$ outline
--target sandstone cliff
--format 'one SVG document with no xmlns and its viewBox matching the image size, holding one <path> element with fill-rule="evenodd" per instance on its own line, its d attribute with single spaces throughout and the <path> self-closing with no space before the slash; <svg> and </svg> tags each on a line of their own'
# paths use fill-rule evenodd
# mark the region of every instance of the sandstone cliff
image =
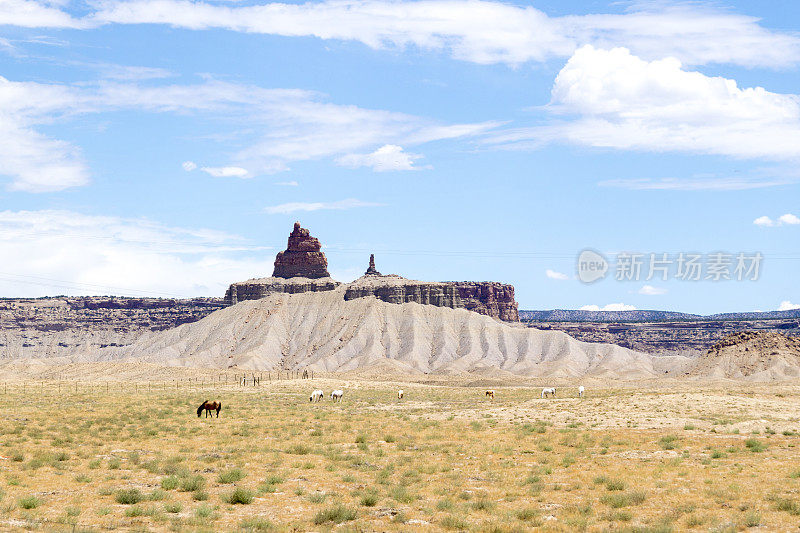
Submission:
<svg viewBox="0 0 800 533">
<path fill-rule="evenodd" d="M 224 301 L 226 305 L 234 305 L 240 301 L 260 299 L 275 293 L 287 293 L 292 294 L 308 292 L 317 292 L 330 291 L 335 289 L 341 284 L 329 277 L 313 279 L 302 277 L 295 277 L 288 279 L 277 277 L 269 277 L 267 278 L 259 278 L 231 284 L 225 294 Z"/>
<path fill-rule="evenodd" d="M 495 282 L 427 282 L 411 280 L 395 275 L 382 275 L 376 268 L 373 253 L 364 276 L 345 286 L 344 299 L 349 300 L 373 296 L 387 303 L 417 303 L 457 309 L 462 308 L 505 321 L 515 322 L 519 320 L 518 305 L 514 298 L 514 286 Z M 255 279 L 231 284 L 223 299 L 228 306 L 242 301 L 260 299 L 276 293 L 289 293 L 322 292 L 334 290 L 341 284 L 330 277 L 327 271 L 327 260 L 322 252 L 319 240 L 311 236 L 309 231 L 296 222 L 288 240 L 287 250 L 278 253 L 272 277 Z"/>
<path fill-rule="evenodd" d="M 183 324 L 196 321 L 226 306 L 220 298 L 197 298 L 185 300 L 150 298 L 100 297 L 58 297 L 34 299 L 0 299 L 0 359 L 11 359 L 35 357 L 58 357 L 87 352 L 106 347 L 128 345 L 145 333 L 173 328 Z"/>
<path fill-rule="evenodd" d="M 381 275 L 371 274 L 362 277 L 347 286 L 344 295 L 345 301 L 364 297 L 373 296 L 383 301 L 396 304 L 413 302 L 441 307 L 462 308 L 506 321 L 518 322 L 518 305 L 514 298 L 514 286 L 493 282 L 425 282 L 407 279 L 394 275 Z"/>
</svg>

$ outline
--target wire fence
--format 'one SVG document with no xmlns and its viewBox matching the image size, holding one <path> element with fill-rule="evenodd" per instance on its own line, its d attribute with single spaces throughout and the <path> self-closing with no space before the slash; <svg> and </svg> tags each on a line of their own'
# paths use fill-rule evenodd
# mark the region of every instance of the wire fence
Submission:
<svg viewBox="0 0 800 533">
<path fill-rule="evenodd" d="M 193 377 L 166 379 L 139 379 L 127 381 L 117 380 L 94 380 L 90 379 L 80 380 L 26 379 L 2 382 L 2 390 L 4 394 L 75 393 L 131 393 L 167 391 L 195 391 L 229 389 L 231 390 L 259 388 L 277 382 L 297 380 L 308 380 L 330 376 L 304 369 L 299 370 L 235 373 L 224 373 L 203 377 Z"/>
</svg>

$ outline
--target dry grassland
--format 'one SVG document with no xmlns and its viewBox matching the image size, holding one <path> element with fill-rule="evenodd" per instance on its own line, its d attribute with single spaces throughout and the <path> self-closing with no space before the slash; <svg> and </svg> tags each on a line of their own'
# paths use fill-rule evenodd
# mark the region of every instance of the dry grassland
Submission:
<svg viewBox="0 0 800 533">
<path fill-rule="evenodd" d="M 774 531 L 797 530 L 800 521 L 800 387 L 783 385 L 719 387 L 684 384 L 677 389 L 663 388 L 588 389 L 585 399 L 574 398 L 575 387 L 559 389 L 557 399 L 540 400 L 534 388 L 498 388 L 494 403 L 484 398 L 482 388 L 349 381 L 295 380 L 242 389 L 222 387 L 209 391 L 125 389 L 58 392 L 53 385 L 10 388 L 0 407 L 0 529 L 76 531 L 104 530 L 181 531 L 392 531 L 396 530 L 557 531 L 736 531 L 752 528 Z M 223 408 L 219 419 L 197 418 L 195 408 L 204 399 L 222 400 Z M 326 401 L 310 405 L 307 395 L 317 386 L 326 392 Z M 332 387 L 346 390 L 343 403 L 332 404 L 329 395 Z M 406 398 L 398 401 L 396 389 L 405 388 Z"/>
</svg>

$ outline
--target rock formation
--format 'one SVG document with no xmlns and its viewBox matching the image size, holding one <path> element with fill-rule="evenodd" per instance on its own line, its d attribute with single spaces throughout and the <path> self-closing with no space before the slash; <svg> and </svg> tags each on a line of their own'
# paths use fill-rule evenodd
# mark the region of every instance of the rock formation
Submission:
<svg viewBox="0 0 800 533">
<path fill-rule="evenodd" d="M 494 282 L 427 282 L 411 280 L 395 275 L 382 275 L 375 267 L 374 254 L 371 254 L 368 268 L 364 275 L 354 282 L 344 286 L 342 297 L 346 300 L 372 296 L 389 303 L 404 303 L 413 302 L 441 307 L 462 308 L 505 321 L 515 322 L 519 320 L 518 305 L 514 298 L 514 286 Z M 287 250 L 277 254 L 273 276 L 268 278 L 259 278 L 231 284 L 225 295 L 225 304 L 232 305 L 242 301 L 260 299 L 276 293 L 291 293 L 320 292 L 336 290 L 341 284 L 330 277 L 327 270 L 327 261 L 321 250 L 320 242 L 296 222 L 288 240 Z"/>
<path fill-rule="evenodd" d="M 70 356 L 106 347 L 127 345 L 144 335 L 196 321 L 226 306 L 221 298 L 197 298 L 185 300 L 150 298 L 100 297 L 56 297 L 31 299 L 0 299 L 0 360 L 34 357 L 44 358 Z"/>
<path fill-rule="evenodd" d="M 321 245 L 318 239 L 311 237 L 308 229 L 301 228 L 300 223 L 296 222 L 293 230 L 288 239 L 287 250 L 279 252 L 275 259 L 273 277 L 284 278 L 302 277 L 313 279 L 330 277 L 327 268 L 327 260 L 321 251 Z"/>
<path fill-rule="evenodd" d="M 462 308 L 503 320 L 514 322 L 519 320 L 518 305 L 514 298 L 514 286 L 495 282 L 426 282 L 407 279 L 400 276 L 392 275 L 377 276 L 367 275 L 345 286 L 344 300 L 350 300 L 372 296 L 389 303 L 404 303 L 413 302 L 441 307 Z"/>
<path fill-rule="evenodd" d="M 370 256 L 368 269 L 367 270 L 364 275 L 375 275 L 379 276 L 382 274 L 376 270 L 374 259 L 374 254 L 371 254 Z"/>
<path fill-rule="evenodd" d="M 260 299 L 275 293 L 290 293 L 317 292 L 330 291 L 335 289 L 341 284 L 329 277 L 314 279 L 299 277 L 287 279 L 275 277 L 261 278 L 231 284 L 225 294 L 224 302 L 228 305 L 233 305 L 241 301 Z"/>
</svg>

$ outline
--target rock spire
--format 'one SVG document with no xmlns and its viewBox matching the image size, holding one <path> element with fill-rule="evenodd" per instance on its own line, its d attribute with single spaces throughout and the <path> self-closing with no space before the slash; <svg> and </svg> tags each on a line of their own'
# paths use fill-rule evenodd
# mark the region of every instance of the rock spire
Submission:
<svg viewBox="0 0 800 533">
<path fill-rule="evenodd" d="M 376 270 L 374 259 L 374 254 L 371 254 L 370 256 L 368 269 L 366 270 L 365 275 L 375 275 L 379 276 L 382 274 Z"/>
<path fill-rule="evenodd" d="M 289 236 L 286 250 L 278 253 L 275 259 L 273 277 L 285 278 L 300 277 L 315 279 L 331 276 L 327 270 L 327 261 L 325 255 L 321 251 L 321 245 L 318 239 L 311 236 L 309 230 L 301 227 L 299 222 L 295 222 L 293 230 Z"/>
</svg>

